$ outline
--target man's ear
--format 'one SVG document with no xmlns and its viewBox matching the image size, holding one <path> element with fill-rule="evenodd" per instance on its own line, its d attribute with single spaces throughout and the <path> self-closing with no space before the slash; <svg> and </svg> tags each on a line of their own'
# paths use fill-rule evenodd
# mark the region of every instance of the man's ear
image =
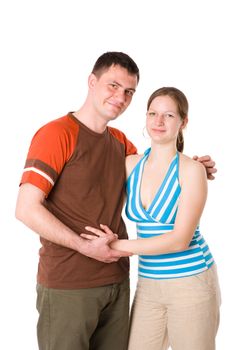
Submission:
<svg viewBox="0 0 233 350">
<path fill-rule="evenodd" d="M 88 87 L 91 89 L 94 87 L 97 80 L 96 76 L 92 73 L 91 73 L 88 78 Z"/>
</svg>

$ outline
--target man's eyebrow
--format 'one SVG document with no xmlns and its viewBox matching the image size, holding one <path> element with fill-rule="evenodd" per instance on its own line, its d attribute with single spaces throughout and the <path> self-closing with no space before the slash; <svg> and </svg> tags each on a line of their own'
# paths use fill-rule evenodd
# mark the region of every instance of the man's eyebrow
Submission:
<svg viewBox="0 0 233 350">
<path fill-rule="evenodd" d="M 123 88 L 123 86 L 119 83 L 117 81 L 113 80 L 114 81 L 110 81 L 113 83 L 117 85 L 118 85 L 118 86 Z M 134 88 L 128 87 L 130 88 L 126 88 L 123 90 L 127 90 L 134 91 L 135 93 L 136 89 Z"/>
<path fill-rule="evenodd" d="M 136 92 L 136 89 L 134 88 L 128 88 L 124 89 L 127 90 L 131 91 Z"/>
</svg>

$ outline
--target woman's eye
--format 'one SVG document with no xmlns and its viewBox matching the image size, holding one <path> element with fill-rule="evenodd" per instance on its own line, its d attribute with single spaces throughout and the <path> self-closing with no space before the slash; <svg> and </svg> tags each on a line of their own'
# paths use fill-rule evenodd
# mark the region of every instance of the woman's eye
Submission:
<svg viewBox="0 0 233 350">
<path fill-rule="evenodd" d="M 153 117 L 155 116 L 155 113 L 153 112 L 148 112 L 148 116 Z"/>
</svg>

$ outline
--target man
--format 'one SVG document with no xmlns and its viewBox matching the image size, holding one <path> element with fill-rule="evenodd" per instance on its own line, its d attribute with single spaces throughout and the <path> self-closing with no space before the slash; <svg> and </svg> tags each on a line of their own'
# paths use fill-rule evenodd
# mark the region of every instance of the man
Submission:
<svg viewBox="0 0 233 350">
<path fill-rule="evenodd" d="M 16 217 L 40 235 L 42 245 L 40 256 L 37 280 L 37 308 L 39 312 L 38 329 L 38 342 L 40 350 L 71 350 L 75 349 L 110 350 L 127 349 L 128 317 L 129 305 L 128 254 L 110 249 L 109 243 L 116 239 L 114 235 L 108 235 L 100 240 L 89 242 L 78 236 L 84 231 L 87 224 L 96 227 L 105 222 L 115 232 L 119 233 L 119 238 L 127 238 L 127 233 L 121 214 L 123 204 L 125 175 L 124 164 L 125 156 L 137 152 L 134 146 L 118 129 L 106 127 L 110 121 L 115 119 L 126 110 L 131 101 L 139 80 L 139 70 L 134 61 L 126 54 L 119 52 L 107 52 L 98 58 L 88 79 L 88 94 L 83 106 L 77 111 L 49 123 L 41 128 L 35 135 L 30 146 L 20 187 L 16 209 Z M 211 160 L 206 165 L 214 168 Z"/>
</svg>

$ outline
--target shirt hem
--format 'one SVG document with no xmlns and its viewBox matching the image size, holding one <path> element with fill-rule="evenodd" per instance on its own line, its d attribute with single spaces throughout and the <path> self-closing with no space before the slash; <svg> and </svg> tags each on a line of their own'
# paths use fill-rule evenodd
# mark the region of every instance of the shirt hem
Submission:
<svg viewBox="0 0 233 350">
<path fill-rule="evenodd" d="M 47 288 L 60 289 L 79 289 L 94 288 L 108 285 L 121 283 L 125 280 L 129 278 L 129 274 L 125 274 L 117 277 L 115 276 L 108 279 L 101 280 L 90 282 L 91 281 L 77 282 L 67 282 L 67 283 L 59 281 L 48 281 L 42 280 L 38 278 L 37 283 Z"/>
</svg>

